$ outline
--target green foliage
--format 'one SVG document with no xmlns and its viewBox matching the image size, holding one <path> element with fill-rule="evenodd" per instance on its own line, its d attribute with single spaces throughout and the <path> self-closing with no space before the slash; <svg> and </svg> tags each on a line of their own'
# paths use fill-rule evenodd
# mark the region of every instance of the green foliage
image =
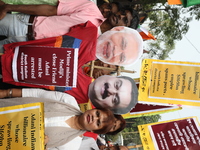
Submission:
<svg viewBox="0 0 200 150">
<path fill-rule="evenodd" d="M 147 124 L 151 123 L 158 122 L 159 119 L 161 119 L 161 116 L 159 115 L 153 115 L 149 116 L 146 116 L 134 118 L 126 119 L 127 124 L 125 129 L 122 132 L 122 134 L 124 138 L 124 145 L 128 145 L 130 143 L 135 143 L 133 144 L 137 145 L 141 144 L 140 135 L 139 137 L 138 127 L 137 127 L 138 125 Z"/>
<path fill-rule="evenodd" d="M 200 18 L 200 12 L 199 14 L 200 10 L 200 4 L 198 5 L 196 5 L 188 7 L 186 10 L 182 10 L 186 13 L 189 13 L 191 15 L 189 16 L 194 16 L 194 19 L 199 20 Z"/>
<path fill-rule="evenodd" d="M 124 141 L 123 139 L 124 145 L 127 145 L 131 143 L 135 145 L 139 145 L 141 144 L 140 135 L 139 137 L 138 127 L 137 127 L 138 125 L 147 124 L 151 123 L 158 122 L 159 119 L 161 119 L 161 116 L 159 115 L 152 115 L 148 116 L 145 116 L 133 118 L 126 119 L 126 127 L 123 131 L 116 135 L 115 136 L 111 135 L 106 135 L 106 139 L 107 141 L 111 141 L 115 143 L 121 133 L 122 134 Z"/>
<path fill-rule="evenodd" d="M 148 18 L 150 21 L 149 25 L 148 25 L 150 29 L 152 34 L 156 37 L 157 40 L 155 41 L 148 42 L 149 45 L 147 50 L 149 50 L 149 57 L 152 58 L 162 59 L 166 59 L 175 47 L 175 42 L 182 39 L 184 34 L 188 33 L 189 27 L 189 22 L 193 20 L 194 18 L 198 20 L 200 19 L 200 12 L 199 14 L 200 9 L 199 5 L 192 6 L 184 9 L 182 5 L 169 5 L 166 3 L 152 3 L 150 4 L 143 5 L 143 10 L 148 13 Z"/>
<path fill-rule="evenodd" d="M 148 49 L 149 53 L 148 57 L 150 58 L 164 60 L 169 57 L 169 54 L 172 53 L 175 46 L 175 43 L 174 42 L 170 42 L 170 41 L 171 40 L 167 41 L 171 43 L 169 44 L 166 42 L 165 44 L 162 40 L 158 39 L 156 41 L 152 41 L 149 43 L 149 47 L 151 48 Z"/>
<path fill-rule="evenodd" d="M 116 143 L 117 140 L 119 135 L 121 135 L 119 133 L 115 135 L 106 135 L 106 140 L 109 141 L 113 141 L 111 142 Z"/>
</svg>

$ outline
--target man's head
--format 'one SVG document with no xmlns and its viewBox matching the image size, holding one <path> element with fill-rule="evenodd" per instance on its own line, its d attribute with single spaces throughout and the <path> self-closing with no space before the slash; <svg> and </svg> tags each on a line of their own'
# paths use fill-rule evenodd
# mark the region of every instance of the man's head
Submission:
<svg viewBox="0 0 200 150">
<path fill-rule="evenodd" d="M 98 7 L 104 17 L 107 18 L 113 13 L 115 14 L 116 13 L 121 9 L 121 5 L 119 3 L 115 2 L 109 3 L 105 2 L 103 3 L 98 5 Z"/>
<path fill-rule="evenodd" d="M 133 29 L 137 29 L 139 24 L 139 16 L 137 12 L 131 8 L 127 7 L 123 7 L 125 8 L 121 8 L 118 12 L 112 13 L 110 15 L 108 18 L 108 19 L 110 23 L 113 27 L 118 26 L 124 26 L 129 27 Z"/>
<path fill-rule="evenodd" d="M 117 27 L 115 27 L 108 31 L 104 33 L 100 36 L 99 37 L 97 41 L 97 45 L 96 54 L 97 58 L 106 63 L 114 65 L 127 65 L 132 64 L 138 60 L 142 54 L 143 52 L 143 42 L 142 38 L 139 33 L 135 30 L 127 27 L 119 26 Z"/>
<path fill-rule="evenodd" d="M 121 4 L 117 2 L 107 3 L 106 2 L 98 6 L 103 16 L 108 19 L 108 23 L 113 27 L 118 26 L 122 26 L 131 27 L 129 28 L 137 29 L 137 28 L 139 24 L 139 17 L 138 13 L 129 6 L 122 6 Z"/>
<path fill-rule="evenodd" d="M 135 83 L 131 78 L 124 76 L 117 77 L 105 75 L 98 78 L 93 82 L 90 84 L 89 89 L 88 95 L 91 101 L 95 107 L 100 108 L 107 108 L 111 109 L 114 113 L 119 114 L 123 114 L 128 112 L 137 104 L 138 98 L 138 90 Z"/>
</svg>

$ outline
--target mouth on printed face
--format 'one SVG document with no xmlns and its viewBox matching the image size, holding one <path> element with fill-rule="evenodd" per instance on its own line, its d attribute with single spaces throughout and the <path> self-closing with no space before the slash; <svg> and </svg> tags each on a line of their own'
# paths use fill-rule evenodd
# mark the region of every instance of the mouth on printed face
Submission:
<svg viewBox="0 0 200 150">
<path fill-rule="evenodd" d="M 111 54 L 111 46 L 110 42 L 106 42 L 103 47 L 103 57 L 107 59 L 110 58 Z"/>
</svg>

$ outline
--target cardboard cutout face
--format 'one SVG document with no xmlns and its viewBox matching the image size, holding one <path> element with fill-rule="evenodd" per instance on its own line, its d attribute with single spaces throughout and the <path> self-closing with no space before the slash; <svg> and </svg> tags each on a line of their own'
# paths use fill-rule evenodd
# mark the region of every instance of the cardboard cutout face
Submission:
<svg viewBox="0 0 200 150">
<path fill-rule="evenodd" d="M 97 58 L 106 63 L 114 65 L 126 65 L 131 64 L 137 61 L 138 59 L 142 54 L 143 50 L 143 45 L 142 47 L 143 42 L 141 37 L 138 32 L 133 29 L 130 29 L 126 27 L 118 26 L 120 27 L 115 27 L 111 30 L 104 33 L 99 37 L 97 41 L 97 45 L 96 54 Z"/>
<path fill-rule="evenodd" d="M 114 108 L 126 108 L 129 104 L 131 100 L 131 95 L 132 87 L 131 82 L 127 80 L 122 78 L 119 78 L 112 76 L 105 75 L 98 78 L 93 82 L 90 84 L 89 89 L 89 97 L 95 107 L 109 108 L 113 109 Z"/>
</svg>

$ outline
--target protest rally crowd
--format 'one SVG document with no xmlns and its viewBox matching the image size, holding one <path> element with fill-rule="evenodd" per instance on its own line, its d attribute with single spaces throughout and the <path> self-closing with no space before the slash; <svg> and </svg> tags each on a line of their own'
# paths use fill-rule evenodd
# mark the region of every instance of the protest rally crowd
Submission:
<svg viewBox="0 0 200 150">
<path fill-rule="evenodd" d="M 140 58 L 143 52 L 143 39 L 136 30 L 139 24 L 139 18 L 138 13 L 129 7 L 124 7 L 119 3 L 114 3 L 103 2 L 97 6 L 97 2 L 88 0 L 52 0 L 54 1 L 43 0 L 33 3 L 31 1 L 21 0 L 0 0 L 0 34 L 1 72 L 0 106 L 3 107 L 38 102 L 44 102 L 45 126 L 45 146 L 47 150 L 89 150 L 93 149 L 98 150 L 104 150 L 108 149 L 115 150 L 128 150 L 128 147 L 120 145 L 107 146 L 102 143 L 99 134 L 115 135 L 124 129 L 126 125 L 125 119 L 121 115 L 129 112 L 138 103 L 138 89 L 133 79 L 126 76 L 111 76 L 111 71 L 106 71 L 102 69 L 95 69 L 92 77 L 88 76 L 89 68 L 82 66 L 95 60 L 102 66 L 113 68 L 120 66 L 133 64 Z M 32 45 L 36 46 L 65 48 L 70 46 L 77 39 L 81 40 L 78 53 L 77 76 L 77 80 L 76 87 L 68 88 L 61 86 L 48 86 L 44 84 L 35 84 L 19 82 L 11 78 L 13 73 L 12 67 L 12 61 L 14 57 L 15 48 L 19 46 L 28 46 Z M 81 112 L 79 105 L 90 102 L 92 103 L 92 109 Z"/>
</svg>

